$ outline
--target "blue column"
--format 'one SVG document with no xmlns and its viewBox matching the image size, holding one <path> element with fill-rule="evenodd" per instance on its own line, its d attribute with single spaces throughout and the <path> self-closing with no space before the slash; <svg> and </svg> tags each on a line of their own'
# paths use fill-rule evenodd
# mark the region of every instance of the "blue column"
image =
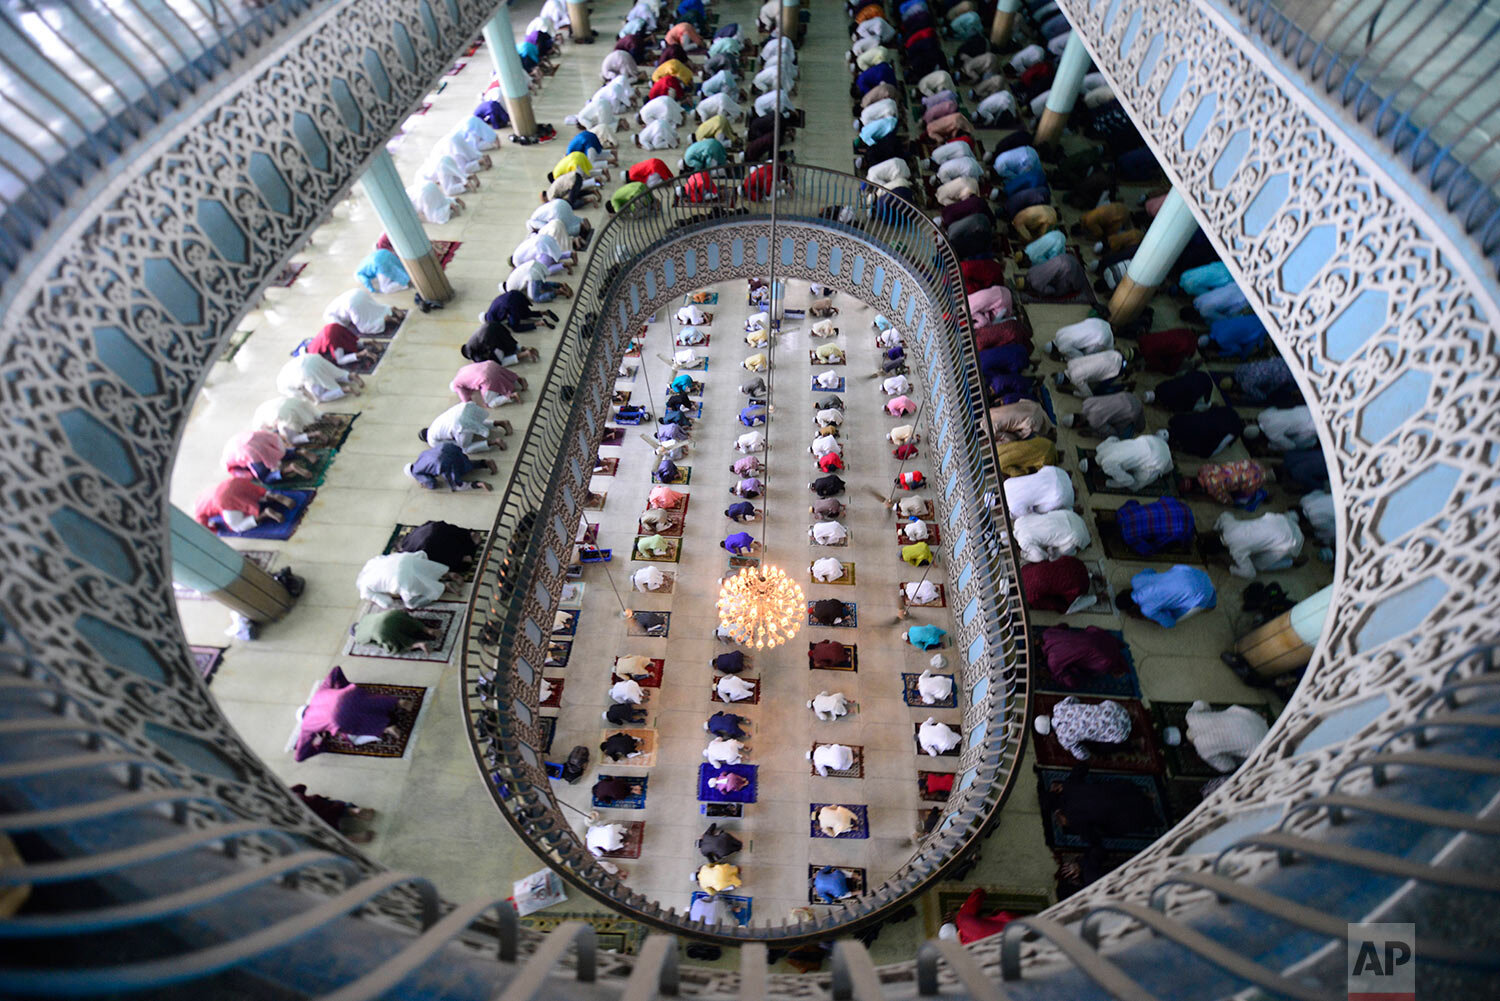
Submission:
<svg viewBox="0 0 1500 1001">
<path fill-rule="evenodd" d="M 1124 324 L 1136 318 L 1145 307 L 1198 228 L 1198 223 L 1175 187 L 1163 202 L 1131 260 L 1127 273 L 1116 287 L 1109 303 L 1108 310 L 1112 324 Z"/>
<path fill-rule="evenodd" d="M 484 39 L 496 68 L 510 116 L 513 130 L 517 135 L 534 136 L 537 131 L 529 94 L 530 79 L 521 64 L 517 50 L 508 4 L 503 2 L 482 29 Z"/>
<path fill-rule="evenodd" d="M 1069 38 L 1058 66 L 1046 104 L 1035 133 L 1033 145 L 1039 146 L 1054 144 L 1060 135 L 1068 115 L 1073 109 L 1082 87 L 1082 82 L 1092 61 L 1078 31 L 1073 31 Z"/>
<path fill-rule="evenodd" d="M 375 154 L 361 180 L 361 185 L 371 201 L 396 253 L 401 259 L 418 292 L 430 301 L 445 302 L 452 298 L 453 290 L 433 252 L 431 244 L 402 183 L 399 173 L 389 153 L 383 147 Z"/>
<path fill-rule="evenodd" d="M 283 616 L 292 606 L 293 600 L 284 587 L 259 567 L 173 505 L 169 508 L 170 546 L 173 580 L 218 601 L 255 622 L 273 621 Z"/>
<path fill-rule="evenodd" d="M 1020 0 L 999 0 L 992 22 L 990 30 L 990 43 L 997 48 L 1004 48 L 1009 45 L 1013 30 L 1016 15 L 1020 6 Z"/>
</svg>

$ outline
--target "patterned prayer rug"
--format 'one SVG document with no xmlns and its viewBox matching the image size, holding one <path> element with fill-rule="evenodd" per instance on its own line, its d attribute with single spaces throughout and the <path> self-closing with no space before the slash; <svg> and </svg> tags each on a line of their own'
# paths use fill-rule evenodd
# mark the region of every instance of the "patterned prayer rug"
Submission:
<svg viewBox="0 0 1500 1001">
<path fill-rule="evenodd" d="M 242 533 L 233 531 L 224 526 L 215 530 L 217 535 L 224 538 L 246 538 L 276 540 L 285 540 L 290 538 L 298 528 L 305 512 L 316 496 L 317 490 L 288 490 L 279 492 L 293 501 L 293 506 L 287 511 L 282 522 L 268 521 Z"/>
<path fill-rule="evenodd" d="M 632 821 L 625 825 L 627 829 L 622 847 L 613 851 L 603 851 L 602 856 L 610 858 L 624 858 L 635 859 L 641 857 L 645 823 L 641 821 Z"/>
<path fill-rule="evenodd" d="M 383 736 L 376 741 L 356 745 L 346 737 L 332 734 L 325 737 L 320 750 L 324 753 L 391 758 L 403 757 L 417 717 L 421 710 L 426 691 L 426 687 L 359 683 L 361 688 L 369 693 L 412 700 L 414 704 L 410 709 L 396 709 L 393 718 L 397 733 L 393 736 Z"/>
<path fill-rule="evenodd" d="M 864 805 L 828 803 L 813 803 L 810 807 L 810 837 L 822 839 L 835 839 L 835 837 L 825 833 L 819 828 L 818 813 L 824 806 L 843 806 L 855 815 L 854 827 L 842 834 L 836 835 L 836 839 L 845 840 L 868 839 L 870 836 L 868 822 L 868 807 Z"/>
<path fill-rule="evenodd" d="M 757 766 L 744 764 L 716 766 L 705 762 L 699 765 L 697 796 L 700 802 L 711 803 L 728 803 L 743 804 L 756 802 L 758 789 Z M 748 781 L 747 785 L 733 792 L 721 792 L 708 784 L 709 780 L 723 772 L 727 772 L 740 776 Z"/>
<path fill-rule="evenodd" d="M 425 651 L 414 649 L 398 653 L 387 652 L 377 645 L 356 643 L 352 635 L 347 638 L 343 652 L 345 656 L 439 663 L 446 663 L 451 659 L 462 629 L 466 604 L 455 602 L 436 602 L 410 612 L 414 617 L 426 624 L 439 630 L 437 639 L 430 643 L 431 650 Z M 371 603 L 361 605 L 360 618 L 376 610 Z"/>
<path fill-rule="evenodd" d="M 1150 775 L 1115 773 L 1098 773 L 1090 771 L 1086 782 L 1091 785 L 1122 787 L 1128 785 L 1138 790 L 1149 806 L 1150 816 L 1147 825 L 1122 836 L 1105 837 L 1102 842 L 1106 851 L 1139 852 L 1147 847 L 1165 832 L 1168 823 L 1158 779 Z M 1045 840 L 1052 848 L 1085 849 L 1088 842 L 1081 836 L 1068 831 L 1057 821 L 1049 787 L 1066 779 L 1070 769 L 1040 768 L 1036 769 Z"/>
<path fill-rule="evenodd" d="M 682 485 L 687 485 L 691 483 L 692 473 L 692 467 L 686 466 L 678 466 L 674 477 L 670 479 L 663 479 L 654 472 L 652 473 L 651 482 L 655 484 Z"/>
<path fill-rule="evenodd" d="M 812 662 L 811 648 L 813 644 L 809 643 L 808 661 L 810 670 L 823 670 L 849 672 L 858 672 L 858 653 L 857 646 L 849 644 L 842 644 L 847 657 L 846 665 L 840 666 L 814 666 Z"/>
<path fill-rule="evenodd" d="M 648 786 L 649 776 L 617 776 L 624 779 L 634 787 L 634 791 L 626 797 L 609 801 L 602 801 L 598 796 L 592 796 L 591 801 L 593 807 L 598 808 L 644 810 Z M 596 775 L 596 781 L 617 777 L 603 773 Z"/>
<path fill-rule="evenodd" d="M 842 871 L 847 879 L 849 892 L 837 902 L 831 903 L 818 896 L 814 888 L 814 878 L 826 866 L 810 862 L 808 866 L 808 902 L 815 905 L 826 906 L 837 906 L 843 902 L 863 894 L 868 884 L 866 870 L 862 867 L 840 866 L 832 866 L 832 868 Z"/>
<path fill-rule="evenodd" d="M 903 687 L 903 699 L 908 706 L 919 708 L 957 708 L 957 689 L 956 684 L 946 699 L 929 704 L 923 701 L 918 690 L 919 673 L 902 673 Z M 939 675 L 939 677 L 946 677 L 952 680 L 953 675 Z"/>
<path fill-rule="evenodd" d="M 616 475 L 620 460 L 616 457 L 598 457 L 592 476 L 611 477 Z"/>
<path fill-rule="evenodd" d="M 631 676 L 629 680 L 636 680 L 639 685 L 644 688 L 661 688 L 663 679 L 665 663 L 664 658 L 652 658 L 649 664 L 644 676 Z M 627 676 L 616 671 L 611 674 L 612 683 L 627 680 Z M 617 666 L 619 658 L 615 658 Z"/>
<path fill-rule="evenodd" d="M 565 683 L 565 679 L 553 678 L 543 678 L 548 687 L 548 696 L 538 702 L 539 707 L 548 708 L 560 708 Z"/>
<path fill-rule="evenodd" d="M 225 648 L 193 645 L 190 649 L 193 655 L 196 668 L 206 684 L 211 682 L 218 667 L 222 661 Z"/>
<path fill-rule="evenodd" d="M 1069 694 L 1118 698 L 1139 698 L 1142 694 L 1132 652 L 1124 640 L 1124 633 L 1119 630 L 1104 630 L 1120 640 L 1122 657 L 1126 665 L 1126 670 L 1119 674 L 1090 674 L 1076 688 L 1070 689 L 1058 683 L 1047 670 L 1040 646 L 1041 630 L 1036 630 L 1029 648 L 1034 690 Z"/>
<path fill-rule="evenodd" d="M 668 548 L 666 553 L 659 555 L 653 554 L 643 556 L 637 546 L 643 536 L 636 538 L 632 544 L 632 561 L 675 563 L 679 562 L 681 557 L 682 539 L 667 539 Z"/>
<path fill-rule="evenodd" d="M 853 759 L 850 769 L 838 770 L 830 769 L 826 776 L 819 776 L 815 764 L 809 759 L 809 772 L 815 777 L 863 779 L 864 775 L 863 745 L 845 745 L 851 748 Z M 814 754 L 819 746 L 826 746 L 827 742 L 814 742 L 811 749 Z"/>
<path fill-rule="evenodd" d="M 1092 769 L 1158 775 L 1165 773 L 1166 762 L 1154 737 L 1151 715 L 1142 703 L 1135 699 L 1116 699 L 1130 716 L 1131 730 L 1129 738 L 1115 749 L 1103 749 L 1110 745 L 1091 746 L 1089 763 Z M 1033 734 L 1033 745 L 1037 764 L 1047 767 L 1072 768 L 1081 762 L 1064 749 L 1053 732 L 1046 735 Z M 1033 713 L 1038 716 L 1051 714 L 1054 706 L 1067 696 L 1053 692 L 1034 692 L 1033 697 Z M 1089 703 L 1097 700 L 1085 699 Z"/>
</svg>

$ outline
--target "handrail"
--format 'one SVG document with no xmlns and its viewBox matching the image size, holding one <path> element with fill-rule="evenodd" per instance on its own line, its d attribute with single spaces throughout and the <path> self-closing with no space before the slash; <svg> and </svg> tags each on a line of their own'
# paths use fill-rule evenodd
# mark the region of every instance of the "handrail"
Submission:
<svg viewBox="0 0 1500 1001">
<path fill-rule="evenodd" d="M 725 944 L 761 937 L 788 944 L 871 923 L 899 909 L 911 895 L 936 881 L 979 842 L 1016 780 L 1029 725 L 1024 610 L 998 470 L 958 260 L 935 225 L 912 204 L 877 194 L 856 177 L 818 167 L 787 165 L 788 192 L 777 200 L 782 246 L 771 249 L 763 222 L 769 203 L 743 198 L 747 166 L 710 171 L 722 200 L 709 204 L 676 203 L 669 188 L 643 192 L 597 232 L 553 358 L 480 564 L 463 661 L 461 686 L 474 756 L 498 808 L 520 835 L 538 847 L 547 863 L 587 893 L 649 925 Z M 900 293 L 908 315 L 923 314 L 920 336 L 909 337 L 915 358 L 930 358 L 939 384 L 929 387 L 931 425 L 944 427 L 937 440 L 949 443 L 952 468 L 965 470 L 952 497 L 940 496 L 939 509 L 962 505 L 965 552 L 984 614 L 974 619 L 974 638 L 983 638 L 989 688 L 971 719 L 990 730 L 965 764 L 974 775 L 944 821 L 883 885 L 812 922 L 747 929 L 703 926 L 645 899 L 599 867 L 578 840 L 523 738 L 534 724 L 540 660 L 527 653 L 527 622 L 549 621 L 562 581 L 557 566 L 571 561 L 574 525 L 555 513 L 564 495 L 581 505 L 581 482 L 568 461 L 591 468 L 602 427 L 603 396 L 588 393 L 614 371 L 628 335 L 627 314 L 645 313 L 683 291 L 683 279 L 663 284 L 663 260 L 716 233 L 740 236 L 746 247 L 740 271 L 754 273 L 765 255 L 795 250 L 814 240 L 857 245 L 867 273 L 884 267 L 883 301 Z M 649 305 L 634 280 L 649 270 L 658 291 Z M 815 280 L 856 285 L 820 264 Z M 716 276 L 727 277 L 728 261 L 718 260 Z"/>
</svg>

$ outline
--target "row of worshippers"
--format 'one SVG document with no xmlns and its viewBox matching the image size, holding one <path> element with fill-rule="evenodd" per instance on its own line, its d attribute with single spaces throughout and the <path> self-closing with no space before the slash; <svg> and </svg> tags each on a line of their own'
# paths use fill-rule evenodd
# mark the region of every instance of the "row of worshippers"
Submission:
<svg viewBox="0 0 1500 1001">
<path fill-rule="evenodd" d="M 468 117 L 436 143 L 417 171 L 414 181 L 407 189 L 407 195 L 420 218 L 431 224 L 445 224 L 466 207 L 462 196 L 479 188 L 478 173 L 493 166 L 489 151 L 500 144 L 499 134 L 492 122 L 505 120 L 497 102 L 492 100 L 483 103 Z M 385 292 L 391 289 L 372 289 Z"/>
</svg>

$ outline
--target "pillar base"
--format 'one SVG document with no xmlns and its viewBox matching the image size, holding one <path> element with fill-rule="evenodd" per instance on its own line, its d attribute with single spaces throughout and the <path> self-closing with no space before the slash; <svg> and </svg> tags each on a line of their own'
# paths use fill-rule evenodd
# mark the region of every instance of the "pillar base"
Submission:
<svg viewBox="0 0 1500 1001">
<path fill-rule="evenodd" d="M 1127 324 L 1137 318 L 1142 312 L 1156 291 L 1156 287 L 1139 284 L 1127 274 L 1120 279 L 1107 306 L 1109 323 L 1116 326 Z"/>
<path fill-rule="evenodd" d="M 455 293 L 435 253 L 430 248 L 427 253 L 416 259 L 401 258 L 417 292 L 426 300 L 440 303 L 449 301 Z"/>
<path fill-rule="evenodd" d="M 285 615 L 291 608 L 295 600 L 283 586 L 258 566 L 246 560 L 238 576 L 226 588 L 205 592 L 205 596 L 213 599 L 254 622 L 260 623 L 276 621 Z"/>
<path fill-rule="evenodd" d="M 511 120 L 511 126 L 515 134 L 520 136 L 531 137 L 535 136 L 538 130 L 529 94 L 516 98 L 506 97 L 505 101 Z"/>
<path fill-rule="evenodd" d="M 1269 678 L 1306 667 L 1312 658 L 1313 647 L 1305 642 L 1293 626 L 1290 611 L 1253 630 L 1236 643 L 1234 652 L 1244 659 L 1256 674 Z"/>
<path fill-rule="evenodd" d="M 595 37 L 591 27 L 588 3 L 579 3 L 569 2 L 567 6 L 570 23 L 570 33 L 572 40 L 585 44 L 592 43 Z"/>
<path fill-rule="evenodd" d="M 1054 111 L 1046 107 L 1039 119 L 1037 127 L 1034 133 L 1032 145 L 1038 148 L 1055 145 L 1059 140 L 1067 120 L 1069 114 Z"/>
<path fill-rule="evenodd" d="M 1016 11 L 997 10 L 992 20 L 989 40 L 992 46 L 1001 49 L 1009 47 L 1014 27 Z"/>
</svg>

